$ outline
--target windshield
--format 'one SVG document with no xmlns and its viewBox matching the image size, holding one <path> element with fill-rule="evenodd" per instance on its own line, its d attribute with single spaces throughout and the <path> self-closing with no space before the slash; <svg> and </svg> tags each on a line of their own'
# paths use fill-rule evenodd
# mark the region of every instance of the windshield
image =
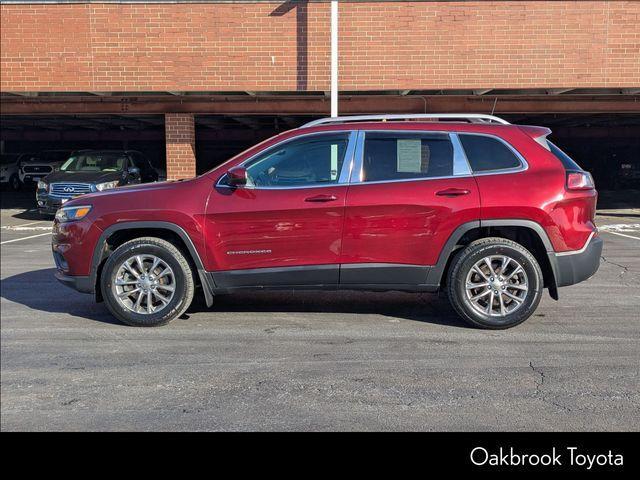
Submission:
<svg viewBox="0 0 640 480">
<path fill-rule="evenodd" d="M 71 156 L 62 166 L 60 170 L 68 172 L 115 172 L 124 170 L 127 158 L 125 155 L 114 153 L 89 153 Z"/>
</svg>

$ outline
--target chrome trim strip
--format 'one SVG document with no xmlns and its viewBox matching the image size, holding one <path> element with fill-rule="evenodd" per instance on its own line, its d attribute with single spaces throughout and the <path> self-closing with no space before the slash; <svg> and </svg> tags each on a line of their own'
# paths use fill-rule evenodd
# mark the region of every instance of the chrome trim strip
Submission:
<svg viewBox="0 0 640 480">
<path fill-rule="evenodd" d="M 69 182 L 68 182 L 56 182 L 49 184 L 52 186 L 56 185 L 56 186 L 60 185 L 67 186 L 72 186 L 87 187 L 91 187 L 92 184 L 90 183 Z"/>
<path fill-rule="evenodd" d="M 345 156 L 340 174 L 338 180 L 338 184 L 348 184 L 353 169 L 356 144 L 358 135 L 356 131 L 351 131 L 349 136 L 348 145 L 345 154 Z"/>
<path fill-rule="evenodd" d="M 459 175 L 455 176 L 428 177 L 408 179 L 402 179 L 390 180 L 378 181 L 356 182 L 352 182 L 351 185 L 369 185 L 390 183 L 409 182 L 423 181 L 438 180 L 446 179 L 469 178 L 474 176 L 472 175 Z"/>
<path fill-rule="evenodd" d="M 453 146 L 454 155 L 453 162 L 453 175 L 455 176 L 470 175 L 472 172 L 465 152 L 460 141 L 457 133 L 452 132 L 448 135 Z"/>
<path fill-rule="evenodd" d="M 365 131 L 358 131 L 356 147 L 354 157 L 354 167 L 352 170 L 349 183 L 352 184 L 357 184 L 362 183 L 364 144 L 366 133 Z"/>
<path fill-rule="evenodd" d="M 280 190 L 323 188 L 359 184 L 375 184 L 422 181 L 490 175 L 498 175 L 524 172 L 530 167 L 518 150 L 500 137 L 492 134 L 469 132 L 456 132 L 436 130 L 385 130 L 358 130 L 349 132 L 349 143 L 345 155 L 345 159 L 338 183 L 285 187 L 258 187 L 246 186 L 241 188 L 260 190 Z M 364 144 L 367 132 L 402 133 L 432 133 L 449 135 L 454 147 L 454 176 L 426 177 L 410 179 L 383 180 L 377 181 L 363 182 L 363 166 Z M 496 139 L 508 147 L 519 160 L 521 164 L 519 167 L 479 172 L 472 172 L 468 159 L 459 138 L 460 134 L 484 136 Z M 255 154 L 238 165 L 243 166 L 259 155 L 293 140 L 309 136 L 335 133 L 339 131 L 324 131 L 309 133 L 289 138 Z M 346 177 L 343 175 L 351 144 L 355 140 L 352 162 L 350 166 L 349 179 L 348 183 L 343 183 Z M 460 162 L 462 157 L 456 159 L 456 155 L 463 155 L 466 162 L 466 170 L 470 173 L 456 174 L 456 161 Z M 216 188 L 238 188 L 220 182 L 227 174 L 223 174 L 216 183 Z M 458 141 L 460 150 L 458 153 L 456 143 Z"/>
<path fill-rule="evenodd" d="M 66 182 L 57 182 L 49 184 L 48 193 L 49 197 L 64 199 L 74 198 L 78 196 L 94 192 L 92 185 L 88 183 Z M 64 191 L 65 188 L 73 188 L 71 192 Z"/>
<path fill-rule="evenodd" d="M 589 236 L 584 245 L 581 249 L 572 251 L 560 252 L 554 252 L 555 256 L 564 256 L 580 254 L 584 252 L 588 247 L 590 242 L 597 232 L 597 230 L 594 230 Z"/>
</svg>

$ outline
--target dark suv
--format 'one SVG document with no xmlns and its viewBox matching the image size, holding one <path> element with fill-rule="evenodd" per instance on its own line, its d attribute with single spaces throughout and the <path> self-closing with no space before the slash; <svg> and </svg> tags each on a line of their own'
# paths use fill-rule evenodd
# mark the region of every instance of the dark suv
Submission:
<svg viewBox="0 0 640 480">
<path fill-rule="evenodd" d="M 125 185 L 158 181 L 158 174 L 141 152 L 128 150 L 124 151 L 114 150 L 85 150 L 75 152 L 62 165 L 59 170 L 50 174 L 38 181 L 36 193 L 36 200 L 39 212 L 45 215 L 54 215 L 58 208 L 69 200 L 88 193 L 103 191 Z"/>
<path fill-rule="evenodd" d="M 545 288 L 558 300 L 558 287 L 574 284 L 590 277 L 598 269 L 602 244 L 593 221 L 597 195 L 590 175 L 547 139 L 548 128 L 511 125 L 499 118 L 485 115 L 435 114 L 349 117 L 319 120 L 269 139 L 203 175 L 190 180 L 129 187 L 93 194 L 71 201 L 57 212 L 53 230 L 53 248 L 58 280 L 82 292 L 95 293 L 116 317 L 130 325 L 155 326 L 167 323 L 187 310 L 198 286 L 210 306 L 215 295 L 248 289 L 355 289 L 377 291 L 433 292 L 444 288 L 460 316 L 475 326 L 498 329 L 520 324 L 534 312 Z"/>
</svg>

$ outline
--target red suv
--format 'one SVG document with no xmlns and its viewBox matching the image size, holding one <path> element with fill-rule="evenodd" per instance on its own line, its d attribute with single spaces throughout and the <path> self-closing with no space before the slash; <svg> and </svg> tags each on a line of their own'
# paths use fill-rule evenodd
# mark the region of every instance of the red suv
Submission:
<svg viewBox="0 0 640 480">
<path fill-rule="evenodd" d="M 545 287 L 557 301 L 559 287 L 584 281 L 598 270 L 602 245 L 594 221 L 597 194 L 591 176 L 547 139 L 548 128 L 513 125 L 489 115 L 432 114 L 343 117 L 318 120 L 268 139 L 207 173 L 191 180 L 131 186 L 92 194 L 70 201 L 57 212 L 53 233 L 53 252 L 59 281 L 104 300 L 110 312 L 125 323 L 138 326 L 159 326 L 186 312 L 198 287 L 209 306 L 217 295 L 248 289 L 310 289 L 430 292 L 445 289 L 455 310 L 472 325 L 494 329 L 511 327 L 525 321 L 537 307 Z"/>
</svg>

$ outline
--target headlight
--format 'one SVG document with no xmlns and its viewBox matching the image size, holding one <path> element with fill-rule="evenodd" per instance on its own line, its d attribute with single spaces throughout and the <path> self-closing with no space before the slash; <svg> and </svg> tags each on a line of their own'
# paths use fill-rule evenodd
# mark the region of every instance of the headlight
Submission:
<svg viewBox="0 0 640 480">
<path fill-rule="evenodd" d="M 79 220 L 83 218 L 90 212 L 92 207 L 89 205 L 83 205 L 81 206 L 73 206 L 63 207 L 59 209 L 56 213 L 55 218 L 61 223 L 72 221 Z"/>
<path fill-rule="evenodd" d="M 102 191 L 108 189 L 116 188 L 117 187 L 119 182 L 117 181 L 113 181 L 109 182 L 106 182 L 94 185 L 97 191 Z"/>
<path fill-rule="evenodd" d="M 38 181 L 37 186 L 38 189 L 41 190 L 47 190 L 48 186 L 46 182 L 42 181 Z"/>
</svg>

